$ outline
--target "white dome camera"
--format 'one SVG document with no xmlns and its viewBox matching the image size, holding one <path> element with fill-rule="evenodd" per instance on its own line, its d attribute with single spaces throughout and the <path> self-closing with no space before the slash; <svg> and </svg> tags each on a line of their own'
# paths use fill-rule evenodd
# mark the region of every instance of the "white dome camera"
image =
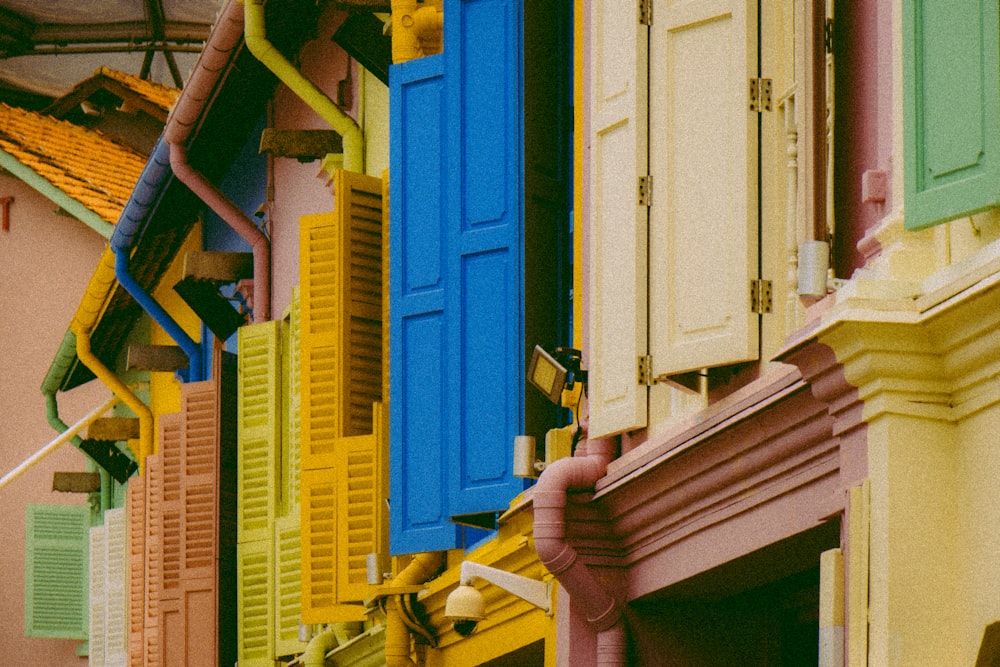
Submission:
<svg viewBox="0 0 1000 667">
<path fill-rule="evenodd" d="M 544 610 L 547 614 L 551 614 L 551 583 L 542 582 L 470 561 L 462 561 L 459 586 L 448 595 L 445 607 L 445 618 L 452 622 L 456 632 L 464 637 L 473 633 L 478 623 L 486 618 L 486 609 L 485 600 L 481 592 L 472 585 L 473 578 L 478 577 L 499 587 Z"/>
</svg>

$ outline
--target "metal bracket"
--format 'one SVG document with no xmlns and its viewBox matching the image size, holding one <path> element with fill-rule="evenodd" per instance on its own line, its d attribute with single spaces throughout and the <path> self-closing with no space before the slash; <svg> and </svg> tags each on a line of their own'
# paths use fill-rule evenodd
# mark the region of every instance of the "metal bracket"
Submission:
<svg viewBox="0 0 1000 667">
<path fill-rule="evenodd" d="M 763 314 L 772 312 L 773 301 L 772 284 L 770 280 L 755 279 L 750 281 L 750 310 L 754 313 Z"/>
</svg>

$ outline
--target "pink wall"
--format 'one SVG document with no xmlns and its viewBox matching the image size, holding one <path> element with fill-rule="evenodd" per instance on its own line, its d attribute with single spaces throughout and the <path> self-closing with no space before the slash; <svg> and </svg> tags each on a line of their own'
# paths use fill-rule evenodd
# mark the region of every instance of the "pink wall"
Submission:
<svg viewBox="0 0 1000 667">
<path fill-rule="evenodd" d="M 302 215 L 333 211 L 334 206 L 331 189 L 326 183 L 326 178 L 320 178 L 320 161 L 302 163 L 290 158 L 276 158 L 274 162 L 274 176 L 275 196 L 271 213 L 272 227 L 272 316 L 279 319 L 290 302 L 291 290 L 299 281 L 299 219 Z M 330 38 L 345 16 L 343 13 L 328 9 L 319 17 L 318 38 L 307 43 L 300 53 L 301 69 L 304 75 L 335 101 L 339 81 L 345 78 L 349 62 L 347 56 Z M 330 126 L 283 85 L 279 85 L 275 97 L 274 106 L 275 112 L 274 127 L 282 129 L 316 129 L 329 130 Z M 355 85 L 359 78 L 356 68 L 352 74 Z M 356 118 L 356 109 L 348 109 L 348 114 Z M 350 60 L 351 67 L 357 66 Z"/>
<path fill-rule="evenodd" d="M 0 475 L 5 474 L 57 435 L 46 420 L 46 404 L 39 388 L 55 355 L 97 262 L 105 242 L 96 232 L 75 219 L 55 213 L 57 206 L 15 178 L 0 174 L 0 197 L 14 197 L 10 210 L 10 231 L 0 231 L 0 345 L 3 351 L 4 370 L 0 375 L 0 397 L 5 408 L 0 424 Z M 0 652 L 5 664 L 44 665 L 87 664 L 75 654 L 78 641 L 25 638 L 23 623 L 25 503 L 83 503 L 84 496 L 51 492 L 53 471 L 84 471 L 86 457 L 68 444 L 0 491 L 5 507 L 4 539 L 0 543 Z M 111 395 L 94 381 L 65 395 L 60 394 L 60 415 L 71 424 Z"/>
</svg>

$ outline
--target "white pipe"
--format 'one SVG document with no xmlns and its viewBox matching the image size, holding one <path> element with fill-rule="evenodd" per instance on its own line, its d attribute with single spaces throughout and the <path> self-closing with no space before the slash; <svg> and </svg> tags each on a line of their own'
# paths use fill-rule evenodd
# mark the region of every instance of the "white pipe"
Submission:
<svg viewBox="0 0 1000 667">
<path fill-rule="evenodd" d="M 87 425 L 110 409 L 120 400 L 116 397 L 112 397 L 103 405 L 93 410 L 54 439 L 40 449 L 0 479 L 0 489 L 12 482 L 44 458 L 69 441 Z"/>
</svg>

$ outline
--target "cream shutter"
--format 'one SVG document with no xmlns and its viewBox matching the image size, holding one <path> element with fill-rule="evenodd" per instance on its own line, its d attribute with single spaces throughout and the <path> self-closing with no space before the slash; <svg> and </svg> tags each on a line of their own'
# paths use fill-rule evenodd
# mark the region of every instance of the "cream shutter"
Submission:
<svg viewBox="0 0 1000 667">
<path fill-rule="evenodd" d="M 637 200 L 637 179 L 647 173 L 647 69 L 648 27 L 639 24 L 633 6 L 607 0 L 591 2 L 590 31 L 591 56 L 590 97 L 591 118 L 589 139 L 591 146 L 590 201 L 585 205 L 589 215 L 589 346 L 587 364 L 590 372 L 589 399 L 591 436 L 600 436 L 646 426 L 647 391 L 636 382 L 637 356 L 646 354 L 647 330 L 647 208 Z"/>
<path fill-rule="evenodd" d="M 654 376 L 750 360 L 758 357 L 758 316 L 749 309 L 749 281 L 757 276 L 757 116 L 748 109 L 748 79 L 757 76 L 757 24 L 753 4 L 734 0 L 697 0 L 658 4 L 650 36 L 650 164 L 654 182 L 650 221 L 649 345 Z"/>
</svg>

